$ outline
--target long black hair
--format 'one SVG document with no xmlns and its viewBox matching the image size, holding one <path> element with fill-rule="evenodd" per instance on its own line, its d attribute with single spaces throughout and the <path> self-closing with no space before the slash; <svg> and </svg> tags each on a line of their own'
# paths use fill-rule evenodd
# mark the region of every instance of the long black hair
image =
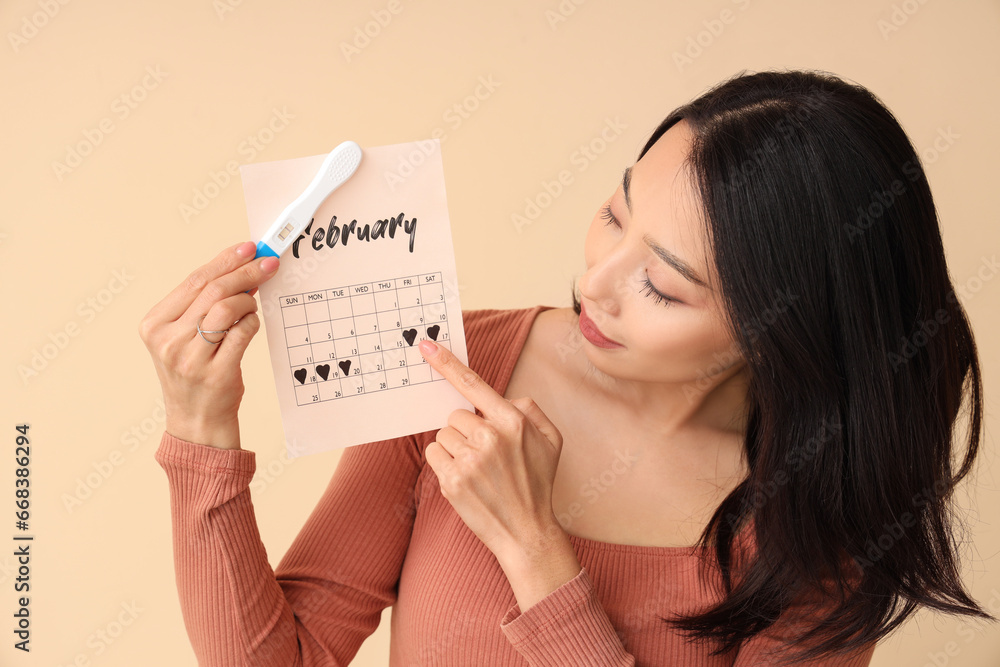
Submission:
<svg viewBox="0 0 1000 667">
<path fill-rule="evenodd" d="M 983 400 L 980 366 L 971 327 L 948 274 L 935 206 L 920 160 L 897 120 L 877 98 L 863 87 L 824 72 L 786 71 L 737 75 L 670 113 L 646 142 L 639 158 L 671 127 L 684 118 L 695 134 L 687 162 L 707 221 L 707 248 L 716 269 L 727 325 L 748 370 L 747 427 L 743 446 L 749 474 L 721 503 L 700 538 L 724 593 L 718 603 L 696 614 L 668 620 L 692 637 L 716 643 L 716 654 L 731 651 L 750 638 L 779 627 L 778 619 L 812 620 L 785 645 L 801 659 L 862 648 L 890 633 L 920 607 L 993 620 L 968 594 L 961 579 L 958 552 L 961 523 L 955 519 L 952 497 L 956 484 L 969 473 L 981 442 Z M 968 429 L 964 452 L 953 451 L 956 423 L 968 394 Z M 822 605 L 822 615 L 804 614 L 803 599 Z M 744 535 L 753 548 L 740 549 Z M 574 290 L 573 309 L 581 310 Z"/>
</svg>

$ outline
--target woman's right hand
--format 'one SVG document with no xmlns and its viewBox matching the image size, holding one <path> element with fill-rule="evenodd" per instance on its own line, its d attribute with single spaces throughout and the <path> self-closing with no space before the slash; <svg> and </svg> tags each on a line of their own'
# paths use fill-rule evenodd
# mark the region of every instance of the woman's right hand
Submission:
<svg viewBox="0 0 1000 667">
<path fill-rule="evenodd" d="M 252 242 L 245 242 L 222 251 L 214 260 L 191 273 L 186 280 L 149 311 L 140 323 L 139 334 L 151 355 L 162 387 L 166 416 L 166 431 L 179 439 L 225 449 L 240 449 L 238 409 L 244 392 L 240 364 L 244 351 L 260 326 L 254 294 L 258 286 L 275 274 L 279 261 L 274 257 L 254 259 L 255 247 Z M 229 330 L 227 334 L 206 334 L 207 340 L 198 333 L 199 319 L 203 331 Z M 219 345 L 206 342 L 220 340 Z"/>
</svg>

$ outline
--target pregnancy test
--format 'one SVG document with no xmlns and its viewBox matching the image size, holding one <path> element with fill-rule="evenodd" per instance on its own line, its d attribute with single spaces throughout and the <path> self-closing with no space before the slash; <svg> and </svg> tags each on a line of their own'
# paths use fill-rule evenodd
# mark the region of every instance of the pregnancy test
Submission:
<svg viewBox="0 0 1000 667">
<path fill-rule="evenodd" d="M 309 223 L 322 202 L 353 175 L 359 166 L 362 156 L 362 151 L 359 145 L 352 141 L 345 141 L 332 150 L 325 159 L 312 181 L 302 194 L 286 207 L 256 245 L 256 257 L 280 256 L 303 231 Z"/>
</svg>

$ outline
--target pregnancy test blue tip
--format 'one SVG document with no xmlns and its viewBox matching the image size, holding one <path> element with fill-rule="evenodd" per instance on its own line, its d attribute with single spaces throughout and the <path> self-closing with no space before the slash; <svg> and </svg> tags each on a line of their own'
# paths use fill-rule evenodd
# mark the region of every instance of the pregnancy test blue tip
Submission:
<svg viewBox="0 0 1000 667">
<path fill-rule="evenodd" d="M 261 241 L 257 243 L 256 249 L 256 253 L 255 258 L 264 257 L 268 256 L 279 257 L 278 253 L 277 253 L 269 246 L 265 242 Z"/>
<path fill-rule="evenodd" d="M 256 250 L 255 259 L 257 258 L 270 256 L 275 257 L 279 257 L 278 253 L 277 253 L 269 246 L 265 242 L 261 241 L 256 244 Z M 245 292 L 249 293 L 250 289 Z"/>
</svg>

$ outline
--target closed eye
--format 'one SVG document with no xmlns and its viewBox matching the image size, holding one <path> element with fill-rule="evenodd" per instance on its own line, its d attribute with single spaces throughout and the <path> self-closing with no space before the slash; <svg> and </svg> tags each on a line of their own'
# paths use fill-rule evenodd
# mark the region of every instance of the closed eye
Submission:
<svg viewBox="0 0 1000 667">
<path fill-rule="evenodd" d="M 600 217 L 608 222 L 605 224 L 607 225 L 615 224 L 613 225 L 620 227 L 620 223 L 611 211 L 610 202 L 601 209 Z"/>
<path fill-rule="evenodd" d="M 647 274 L 646 278 L 641 282 L 643 294 L 654 300 L 656 304 L 664 304 L 668 306 L 672 303 L 681 303 L 678 300 L 661 293 L 655 288 L 649 279 Z M 620 228 L 621 224 L 611 210 L 610 203 L 603 205 L 599 216 L 606 221 L 606 225 L 614 225 Z"/>
<path fill-rule="evenodd" d="M 652 284 L 647 275 L 647 277 L 641 282 L 644 286 L 643 293 L 647 296 L 654 299 L 655 303 L 659 304 L 663 303 L 667 306 L 678 301 L 659 292 Z"/>
</svg>

